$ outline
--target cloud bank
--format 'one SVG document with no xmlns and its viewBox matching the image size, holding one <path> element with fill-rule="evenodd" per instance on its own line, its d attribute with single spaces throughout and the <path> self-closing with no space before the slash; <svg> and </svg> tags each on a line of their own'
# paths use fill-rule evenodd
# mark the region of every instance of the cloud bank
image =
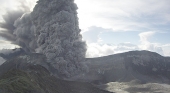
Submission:
<svg viewBox="0 0 170 93">
<path fill-rule="evenodd" d="M 75 0 L 79 7 L 78 12 L 79 19 L 80 23 L 80 27 L 83 31 L 83 36 L 84 40 L 87 40 L 88 44 L 88 50 L 87 55 L 92 55 L 91 57 L 103 56 L 121 52 L 121 51 L 125 51 L 132 50 L 131 47 L 122 44 L 129 42 L 135 46 L 134 50 L 138 49 L 143 50 L 148 50 L 156 52 L 162 55 L 170 56 L 170 50 L 168 34 L 169 29 L 170 15 L 169 8 L 170 8 L 169 4 L 170 2 L 166 0 L 158 1 L 160 0 L 128 0 L 124 1 L 120 0 L 121 1 L 113 0 L 102 1 L 96 0 L 91 1 L 89 0 Z M 33 51 L 37 50 L 38 51 L 42 49 L 38 45 L 36 40 L 37 38 L 30 34 L 35 32 L 33 27 L 29 20 L 31 14 L 27 13 L 26 12 L 25 16 L 20 16 L 17 22 L 15 22 L 15 26 L 12 25 L 11 27 L 17 29 L 13 37 L 9 34 L 5 33 L 4 37 L 5 36 L 14 43 L 24 47 L 28 51 Z M 167 33 L 165 38 L 165 34 L 162 34 L 162 41 L 158 40 L 159 41 L 154 41 L 151 39 L 156 38 L 161 39 L 157 37 L 158 33 Z M 24 11 L 24 6 L 30 7 L 30 5 L 23 3 L 17 4 L 20 10 Z M 26 29 L 31 31 L 26 33 L 22 33 Z M 30 8 L 25 8 L 25 10 L 33 10 Z M 37 0 L 32 0 L 33 3 Z M 48 11 L 46 10 L 42 10 L 43 12 Z M 21 25 L 22 22 L 26 25 Z M 29 37 L 24 35 L 29 34 Z M 166 41 L 165 44 L 161 42 Z M 0 3 L 4 3 L 4 0 Z M 28 19 L 26 23 L 25 19 Z M 14 23 L 13 21 L 8 23 Z M 15 14 L 10 13 L 14 16 Z M 94 52 L 91 50 L 95 50 Z M 27 26 L 28 24 L 28 27 L 24 27 Z M 7 0 L 5 1 L 11 1 Z M 19 1 L 22 2 L 22 0 Z M 45 6 L 48 7 L 48 5 Z"/>
<path fill-rule="evenodd" d="M 168 43 L 167 43 L 168 41 L 164 44 L 154 41 L 160 38 L 159 34 L 163 35 L 164 37 L 162 38 L 166 38 L 170 36 L 167 35 L 167 36 L 164 35 L 169 33 L 162 33 L 155 31 L 136 32 L 135 31 L 127 32 L 115 32 L 110 29 L 106 29 L 99 27 L 90 27 L 87 32 L 82 33 L 84 40 L 85 40 L 89 43 L 86 44 L 88 45 L 86 57 L 91 57 L 89 58 L 95 57 L 99 57 L 113 54 L 125 52 L 129 51 L 140 50 L 147 50 L 158 53 L 163 56 L 170 56 L 170 47 Z M 159 36 L 156 36 L 157 35 Z M 98 42 L 99 41 L 101 42 Z M 121 42 L 123 43 L 120 43 Z"/>
</svg>

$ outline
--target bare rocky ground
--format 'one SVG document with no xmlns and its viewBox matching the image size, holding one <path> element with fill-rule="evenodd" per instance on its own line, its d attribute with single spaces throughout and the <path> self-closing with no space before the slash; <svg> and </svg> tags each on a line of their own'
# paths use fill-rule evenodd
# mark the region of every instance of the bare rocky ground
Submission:
<svg viewBox="0 0 170 93">
<path fill-rule="evenodd" d="M 111 92 L 118 93 L 170 93 L 170 58 L 168 57 L 164 57 L 156 53 L 148 51 L 129 51 L 131 52 L 122 53 L 103 57 L 87 59 L 87 64 L 89 61 L 89 74 L 84 76 L 88 76 L 91 78 L 89 79 L 94 78 L 93 81 L 95 81 L 94 84 L 98 85 L 99 88 L 107 90 Z"/>
<path fill-rule="evenodd" d="M 104 85 L 99 85 L 98 87 L 102 89 L 104 89 L 111 92 L 118 93 L 170 93 L 170 85 L 166 84 L 155 83 L 151 83 L 141 84 L 140 82 L 136 81 L 132 81 L 130 82 L 111 82 Z"/>
<path fill-rule="evenodd" d="M 169 57 L 165 57 L 158 55 L 158 54 L 147 51 L 133 51 L 131 52 L 124 53 L 98 58 L 96 58 L 86 59 L 85 64 L 86 62 L 89 70 L 86 74 L 79 75 L 75 77 L 71 78 L 71 81 L 81 81 L 86 82 L 86 81 L 92 83 L 92 85 L 91 84 L 87 83 L 81 83 L 75 84 L 74 82 L 71 84 L 67 82 L 63 84 L 64 87 L 68 87 L 71 91 L 73 87 L 71 86 L 76 85 L 76 87 L 74 86 L 75 90 L 76 91 L 71 92 L 67 92 L 70 90 L 58 90 L 59 88 L 57 90 L 59 92 L 56 92 L 56 90 L 56 86 L 54 89 L 48 89 L 51 91 L 55 91 L 50 93 L 57 93 L 61 93 L 61 91 L 66 91 L 62 93 L 110 93 L 108 91 L 112 92 L 113 93 L 170 93 L 170 59 Z M 38 54 L 30 54 L 32 55 L 8 58 L 6 59 L 11 59 L 8 61 L 12 61 L 9 65 L 7 61 L 6 63 L 2 64 L 0 71 L 0 75 L 2 75 L 2 72 L 5 72 L 12 68 L 17 68 L 24 69 L 24 72 L 27 66 L 26 63 L 29 64 L 34 64 L 40 65 L 44 67 L 54 74 L 54 75 L 58 73 L 53 70 L 54 69 L 50 69 L 51 67 L 46 61 L 44 55 Z M 101 89 L 100 90 L 93 85 L 96 85 Z M 41 80 L 43 81 L 47 80 L 48 82 L 49 78 L 47 79 Z M 61 82 L 56 85 L 61 85 Z M 51 82 L 57 84 L 54 82 L 55 80 Z M 41 84 L 42 83 L 43 82 L 37 82 Z M 105 91 L 101 90 L 102 89 L 107 90 Z M 42 84 L 43 85 L 49 85 L 47 84 Z M 3 83 L 2 86 L 4 86 Z M 5 88 L 8 89 L 10 88 Z M 48 90 L 43 90 L 46 91 Z M 16 92 L 11 92 L 14 93 Z M 25 92 L 20 92 L 23 93 Z M 44 92 L 39 92 L 42 93 Z"/>
<path fill-rule="evenodd" d="M 39 54 L 29 54 L 31 55 L 27 55 L 19 56 L 7 61 L 1 65 L 0 66 L 0 93 L 112 93 L 98 88 L 90 83 L 85 82 L 69 81 L 61 79 L 60 79 L 56 77 L 44 67 L 42 65 L 47 65 L 45 61 L 45 57 L 43 55 Z M 38 64 L 42 63 L 41 64 L 41 65 Z"/>
</svg>

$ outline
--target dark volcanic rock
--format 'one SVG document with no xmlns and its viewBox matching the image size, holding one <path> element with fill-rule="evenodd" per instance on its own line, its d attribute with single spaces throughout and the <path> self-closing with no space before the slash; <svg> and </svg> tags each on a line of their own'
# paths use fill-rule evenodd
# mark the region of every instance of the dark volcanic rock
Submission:
<svg viewBox="0 0 170 93">
<path fill-rule="evenodd" d="M 16 57 L 17 56 L 25 54 L 28 54 L 21 48 L 18 48 L 14 49 L 9 50 L 11 49 L 9 49 L 5 50 L 5 49 L 0 51 L 3 53 L 0 53 L 0 56 L 5 59 L 8 60 Z M 3 52 L 4 51 L 4 54 Z"/>
<path fill-rule="evenodd" d="M 40 54 L 31 54 L 29 55 L 19 56 L 10 60 L 6 62 L 0 66 L 0 93 L 111 93 L 97 88 L 91 84 L 89 83 L 82 82 L 68 81 L 62 80 L 57 78 L 50 73 L 44 66 L 46 65 L 45 62 L 45 56 L 44 56 Z"/>
<path fill-rule="evenodd" d="M 87 62 L 89 67 L 89 72 L 84 76 L 89 77 L 84 79 L 84 80 L 96 83 L 96 84 L 103 83 L 118 81 L 119 82 L 128 82 L 132 80 L 139 80 L 144 83 L 148 82 L 163 83 L 170 83 L 170 58 L 168 57 L 164 57 L 156 53 L 147 51 L 132 51 L 130 52 L 122 53 L 108 56 L 96 58 L 90 58 L 86 60 L 86 64 Z"/>
</svg>

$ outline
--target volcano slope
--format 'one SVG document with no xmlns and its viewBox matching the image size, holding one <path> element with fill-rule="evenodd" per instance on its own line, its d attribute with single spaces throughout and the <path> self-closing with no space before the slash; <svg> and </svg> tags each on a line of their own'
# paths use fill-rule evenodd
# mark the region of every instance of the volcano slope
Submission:
<svg viewBox="0 0 170 93">
<path fill-rule="evenodd" d="M 117 81 L 120 82 L 128 82 L 135 79 L 139 80 L 143 83 L 149 82 L 162 83 L 170 83 L 170 58 L 168 57 L 164 57 L 156 53 L 148 51 L 129 51 L 131 52 L 122 53 L 108 56 L 96 58 L 89 58 L 84 61 L 88 64 L 89 70 L 87 76 L 89 76 L 89 80 L 92 79 L 96 80 L 96 83 L 105 83 Z M 98 78 L 98 82 L 97 80 Z"/>
<path fill-rule="evenodd" d="M 168 93 L 170 92 L 169 88 L 170 78 L 170 58 L 168 57 L 164 57 L 156 53 L 148 51 L 129 51 L 131 52 L 122 53 L 103 57 L 95 58 L 90 58 L 86 59 L 85 63 L 87 63 L 89 68 L 89 72 L 85 75 L 87 77 L 79 79 L 82 81 L 82 80 L 91 82 L 100 86 L 100 88 L 108 90 L 113 92 L 120 93 L 135 93 L 139 92 L 152 93 Z"/>
<path fill-rule="evenodd" d="M 129 51 L 131 52 L 122 53 L 103 57 L 97 58 L 88 58 L 83 62 L 87 65 L 88 69 L 87 73 L 70 78 L 71 81 L 61 80 L 60 74 L 49 64 L 44 55 L 40 54 L 36 54 L 22 55 L 17 57 L 17 55 L 11 59 L 10 59 L 0 66 L 0 93 L 110 93 L 106 91 L 118 93 L 136 93 L 140 92 L 151 93 L 169 93 L 170 91 L 169 87 L 170 77 L 170 57 L 164 57 L 156 53 L 147 51 Z M 90 82 L 91 83 L 86 83 L 82 81 Z M 103 92 L 103 89 L 108 90 Z"/>
<path fill-rule="evenodd" d="M 45 61 L 45 56 L 40 54 L 31 54 L 29 55 L 19 56 L 9 60 L 0 66 L 0 93 L 112 93 L 100 89 L 96 87 L 89 83 L 72 81 L 67 81 L 59 79 L 54 76 L 44 67 L 45 65 L 47 66 L 46 62 Z M 42 64 L 44 65 L 43 67 Z M 41 65 L 40 64 L 41 61 Z"/>
</svg>

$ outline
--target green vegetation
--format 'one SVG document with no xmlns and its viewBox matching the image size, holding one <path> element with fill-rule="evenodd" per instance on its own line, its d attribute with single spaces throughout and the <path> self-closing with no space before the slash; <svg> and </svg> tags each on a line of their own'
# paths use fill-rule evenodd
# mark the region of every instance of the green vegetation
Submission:
<svg viewBox="0 0 170 93">
<path fill-rule="evenodd" d="M 6 73 L 1 77 L 0 78 L 0 92 L 9 93 L 28 93 L 38 90 L 36 89 L 40 89 L 33 80 L 34 79 L 31 79 L 29 74 L 23 71 L 19 70 L 18 70 L 12 69 L 14 70 L 11 70 Z"/>
<path fill-rule="evenodd" d="M 69 81 L 59 79 L 54 76 L 44 67 L 40 65 L 28 62 L 29 61 L 33 62 L 34 60 L 35 62 L 35 58 L 27 60 L 20 59 L 24 56 L 21 56 L 21 57 L 15 58 L 10 60 L 6 62 L 0 66 L 0 93 L 111 93 L 97 88 L 92 85 L 93 84 L 83 82 Z M 36 61 L 42 59 L 44 56 L 41 57 L 36 59 Z"/>
</svg>

